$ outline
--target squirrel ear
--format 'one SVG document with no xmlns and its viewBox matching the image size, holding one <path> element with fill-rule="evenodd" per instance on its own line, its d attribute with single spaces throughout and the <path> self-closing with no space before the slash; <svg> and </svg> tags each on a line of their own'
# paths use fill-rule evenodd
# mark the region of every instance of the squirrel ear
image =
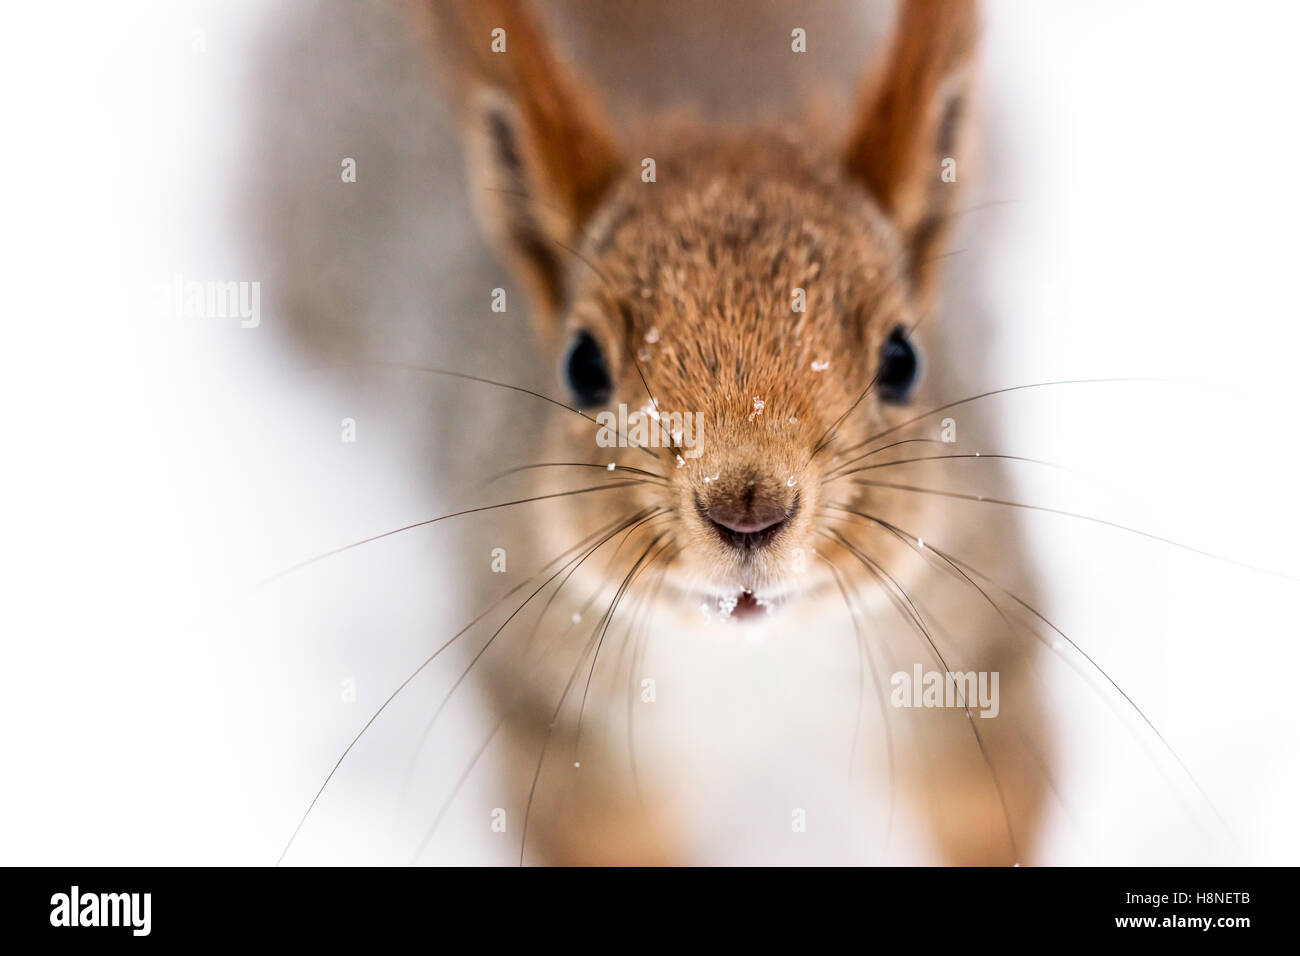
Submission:
<svg viewBox="0 0 1300 956">
<path fill-rule="evenodd" d="M 976 42 L 975 0 L 901 0 L 892 41 L 881 71 L 867 84 L 856 120 L 844 146 L 843 161 L 849 172 L 863 182 L 897 224 L 904 239 L 914 285 L 922 299 L 928 295 L 935 271 L 935 255 L 945 234 L 956 193 L 956 166 L 967 137 L 965 117 Z"/>
<path fill-rule="evenodd" d="M 537 310 L 552 316 L 564 299 L 565 247 L 572 247 L 619 167 L 619 158 L 608 129 L 593 99 L 553 55 L 523 0 L 431 0 L 437 54 L 457 99 L 472 197 L 488 235 L 534 293 Z"/>
</svg>

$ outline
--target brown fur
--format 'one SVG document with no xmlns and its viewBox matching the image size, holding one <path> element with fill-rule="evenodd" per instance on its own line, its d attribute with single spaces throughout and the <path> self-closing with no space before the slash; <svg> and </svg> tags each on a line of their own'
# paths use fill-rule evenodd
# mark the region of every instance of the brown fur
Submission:
<svg viewBox="0 0 1300 956">
<path fill-rule="evenodd" d="M 902 5 L 894 42 L 841 146 L 824 130 L 775 125 L 724 131 L 677 122 L 654 125 L 619 154 L 590 96 L 545 45 L 524 4 L 511 0 L 449 0 L 432 4 L 456 90 L 467 146 L 467 164 L 488 231 L 534 292 L 533 313 L 548 363 L 556 363 L 576 329 L 587 330 L 601 343 L 616 384 L 610 406 L 642 407 L 652 396 L 662 410 L 704 413 L 703 456 L 681 464 L 674 448 L 659 450 L 657 462 L 623 449 L 616 460 L 660 473 L 666 481 L 633 487 L 616 500 L 574 497 L 565 512 L 574 528 L 645 506 L 666 509 L 667 517 L 641 536 L 670 555 L 663 601 L 751 592 L 776 604 L 834 594 L 835 578 L 819 565 L 796 574 L 799 558 L 818 552 L 847 568 L 851 561 L 828 535 L 862 528 L 826 508 L 832 502 L 872 510 L 873 495 L 848 483 L 822 486 L 838 455 L 912 414 L 883 404 L 872 388 L 882 342 L 895 327 L 912 328 L 926 317 L 957 187 L 940 181 L 940 161 L 962 149 L 975 30 L 974 3 L 964 0 L 909 0 Z M 552 860 L 621 862 L 673 859 L 671 824 L 638 810 L 627 789 L 611 779 L 584 789 L 581 835 L 568 816 L 538 807 L 537 839 Z M 933 771 L 914 770 L 915 793 L 943 794 L 930 809 L 937 839 L 955 862 L 1010 862 L 996 793 L 986 784 L 984 765 L 960 722 L 934 745 L 955 785 L 935 788 Z M 704 514 L 710 504 L 748 495 L 776 502 L 794 513 L 768 548 L 745 558 L 718 537 Z M 1006 775 L 1002 789 L 1028 832 L 1036 815 L 1040 787 L 1022 759 Z M 557 461 L 591 447 L 591 424 L 565 415 L 544 442 Z M 968 657 L 1020 679 L 999 650 L 1002 637 L 980 632 L 966 639 Z M 553 720 L 540 699 L 514 726 L 522 755 L 538 744 L 538 729 Z M 496 672 L 501 696 L 530 696 L 521 686 L 541 679 L 517 663 Z M 906 528 L 931 504 L 913 499 L 890 513 Z M 884 542 L 882 564 L 913 558 L 899 542 Z M 487 52 L 492 28 L 506 29 L 507 53 Z M 641 158 L 656 160 L 656 182 L 641 181 Z M 806 291 L 807 311 L 792 311 L 794 289 Z M 1033 693 L 1025 691 L 1024 713 L 1034 714 Z"/>
</svg>

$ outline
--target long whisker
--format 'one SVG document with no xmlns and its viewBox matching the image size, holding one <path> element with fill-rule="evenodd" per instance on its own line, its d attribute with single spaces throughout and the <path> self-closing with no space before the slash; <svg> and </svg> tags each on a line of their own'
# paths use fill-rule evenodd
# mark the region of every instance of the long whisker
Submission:
<svg viewBox="0 0 1300 956">
<path fill-rule="evenodd" d="M 967 571 L 1018 605 L 1053 631 L 1073 649 L 1125 702 L 1147 727 L 1197 790 L 1205 804 L 1230 834 L 1231 829 L 1193 773 L 1176 751 L 1133 698 L 1084 650 L 1055 624 L 1029 603 L 994 579 L 959 559 L 927 539 L 924 549 L 914 546 L 919 551 L 932 551 L 974 586 L 997 608 L 991 597 L 968 576 Z M 837 505 L 831 505 L 836 510 L 846 512 L 875 523 L 892 531 L 902 540 L 911 544 L 910 533 L 875 516 Z M 1059 651 L 1033 629 L 1027 629 L 1034 637 L 1059 656 Z"/>
<path fill-rule="evenodd" d="M 522 866 L 525 856 L 527 835 L 531 812 L 541 771 L 560 713 L 577 678 L 583 661 L 596 640 L 598 634 L 602 634 L 605 618 L 610 617 L 617 608 L 618 600 L 629 579 L 625 578 L 609 609 L 593 630 L 592 634 L 576 660 L 549 721 L 533 774 L 526 803 L 520 843 L 519 865 Z"/>
<path fill-rule="evenodd" d="M 666 484 L 662 474 L 625 465 L 570 462 L 548 462 L 522 465 L 492 474 L 487 478 L 487 482 L 494 482 L 502 478 L 529 470 L 565 467 L 595 469 L 612 473 L 619 472 L 626 472 L 654 479 L 653 483 Z"/>
<path fill-rule="evenodd" d="M 838 568 L 826 557 L 816 555 L 829 566 L 852 619 L 859 652 L 859 697 L 853 744 L 850 761 L 850 771 L 856 751 L 861 724 L 862 696 L 862 652 L 866 650 L 881 716 L 886 745 L 890 782 L 886 830 L 881 859 L 887 858 L 892 835 L 892 825 L 894 817 L 897 785 L 892 723 L 890 719 L 889 710 L 885 705 L 882 689 L 884 685 L 869 641 L 861 629 L 858 617 L 853 614 L 849 591 Z"/>
<path fill-rule="evenodd" d="M 862 466 L 846 471 L 838 471 L 825 478 L 823 484 L 851 475 L 872 470 L 928 461 L 972 459 L 985 460 L 1008 460 L 1035 464 L 1068 472 L 1077 476 L 1086 477 L 1076 470 L 1060 464 L 1030 457 L 999 454 L 971 453 L 924 456 L 902 459 Z"/>
<path fill-rule="evenodd" d="M 431 366 L 389 361 L 342 364 L 330 366 L 336 368 L 384 368 L 427 373 L 491 386 L 527 395 L 553 406 L 570 412 L 601 428 L 607 427 L 595 418 L 579 409 L 542 393 L 520 386 L 487 378 L 482 376 Z M 627 436 L 619 433 L 619 437 L 625 442 L 627 447 L 638 449 L 658 461 L 660 457 L 649 447 L 632 442 Z"/>
<path fill-rule="evenodd" d="M 588 558 L 625 528 L 630 533 L 650 519 L 654 514 L 647 515 L 643 512 L 625 522 L 588 549 L 575 563 L 571 562 L 572 567 L 567 566 L 558 570 L 523 602 L 503 623 L 474 656 L 445 696 L 433 716 L 429 725 L 430 729 L 449 702 L 456 690 L 463 682 L 478 661 L 513 618 L 547 586 L 568 567 L 568 572 L 558 588 L 553 592 L 544 609 L 544 614 L 570 577 Z"/>
<path fill-rule="evenodd" d="M 828 503 L 827 510 L 842 512 L 869 522 L 885 529 L 915 552 L 930 561 L 932 557 L 938 557 L 944 561 L 950 573 L 958 575 L 983 596 L 984 600 L 996 611 L 1008 628 L 1014 630 L 1013 624 L 999 605 L 975 582 L 959 568 L 937 551 L 928 551 L 920 543 L 920 539 L 915 540 L 900 528 L 876 516 L 835 503 Z"/>
<path fill-rule="evenodd" d="M 641 790 L 635 753 L 633 729 L 634 716 L 633 703 L 635 691 L 635 678 L 639 671 L 637 648 L 648 632 L 654 612 L 654 604 L 658 597 L 667 570 L 679 552 L 670 541 L 647 561 L 642 572 L 648 572 L 658 566 L 660 572 L 656 581 L 642 592 L 633 596 L 630 611 L 630 619 L 613 666 L 615 673 L 621 672 L 625 657 L 629 658 L 627 673 L 628 684 L 625 696 L 625 717 L 626 751 L 635 792 L 639 803 L 644 811 L 645 805 Z M 667 553 L 667 560 L 660 564 L 660 559 Z"/>
<path fill-rule="evenodd" d="M 595 540 L 581 556 L 572 559 L 563 565 L 513 611 L 489 638 L 474 656 L 445 695 L 426 724 L 412 757 L 402 789 L 403 795 L 409 787 L 415 766 L 415 760 L 423 749 L 439 718 L 460 686 L 480 659 L 514 618 L 543 590 L 561 574 L 566 574 L 548 599 L 538 619 L 539 624 L 568 580 L 588 558 L 626 528 L 629 533 L 652 516 L 657 509 L 644 509 L 636 514 L 616 519 L 590 535 L 567 553 L 579 550 Z"/>
<path fill-rule="evenodd" d="M 611 427 L 579 409 L 539 392 L 519 386 L 488 379 L 484 377 L 437 368 L 412 365 L 404 363 L 382 362 L 384 363 L 370 363 L 382 367 L 399 368 L 414 371 L 421 371 L 499 387 L 531 396 L 557 407 L 574 413 L 600 428 Z M 657 462 L 661 458 L 651 447 L 635 442 L 626 434 L 615 428 L 615 433 L 625 446 L 641 451 Z"/>
<path fill-rule="evenodd" d="M 1113 384 L 1120 383 L 1173 384 L 1197 387 L 1231 390 L 1219 385 L 1172 378 L 1130 377 L 1063 380 L 1025 384 L 991 390 L 938 406 L 873 435 L 855 445 L 845 449 L 844 453 L 852 453 L 884 437 L 941 412 L 990 397 L 1031 389 L 1088 384 Z"/>
<path fill-rule="evenodd" d="M 575 761 L 579 759 L 586 704 L 595 670 L 608 630 L 618 606 L 627 590 L 635 581 L 644 567 L 648 566 L 647 559 L 652 549 L 667 537 L 668 533 L 664 532 L 652 540 L 633 566 L 614 598 L 610 611 L 606 616 L 604 624 L 592 658 L 581 701 L 575 734 L 575 742 L 574 747 Z M 649 559 L 650 563 L 672 544 L 666 543 Z"/>
<path fill-rule="evenodd" d="M 641 521 L 624 533 L 617 546 L 606 563 L 606 574 L 615 565 L 623 549 L 631 538 L 634 531 L 641 527 L 650 525 L 666 517 L 672 516 L 670 509 L 660 509 L 659 514 L 653 514 Z M 558 597 L 570 577 L 578 569 L 574 566 L 548 598 L 536 621 L 528 643 L 521 651 L 526 652 L 530 649 L 542 622 L 553 603 Z M 598 599 L 603 585 L 598 585 L 591 595 L 578 610 L 575 625 L 581 621 Z M 558 639 L 557 635 L 551 643 Z"/>
<path fill-rule="evenodd" d="M 885 569 L 862 552 L 838 531 L 832 530 L 829 535 L 844 547 L 882 584 L 886 582 L 900 594 L 910 609 L 913 621 L 946 673 L 951 674 L 952 670 L 931 636 L 920 612 L 905 590 Z M 999 799 L 1013 856 L 1018 856 L 1019 852 L 1004 789 L 988 749 L 960 686 L 953 685 L 968 720 L 968 724 L 987 767 Z"/>
<path fill-rule="evenodd" d="M 475 664 L 514 616 L 525 606 L 565 568 L 561 568 L 524 602 L 497 630 L 475 656 L 446 695 L 425 728 L 416 752 L 422 749 L 438 718 L 453 695 Z M 506 714 L 499 719 L 492 733 L 479 749 L 433 820 L 413 858 L 413 862 L 421 856 L 459 790 L 501 727 L 510 715 Z M 544 618 L 550 606 L 574 572 L 597 550 L 626 528 L 629 533 L 651 518 L 643 511 L 621 524 L 590 548 L 575 565 L 570 561 L 571 566 L 564 578 L 551 594 L 538 619 L 539 623 Z M 607 524 L 597 535 L 609 528 Z M 589 542 L 594 535 L 584 540 Z"/>
<path fill-rule="evenodd" d="M 854 479 L 851 483 L 869 487 L 878 487 L 968 501 L 985 503 L 1070 517 L 1119 530 L 1155 541 L 1195 554 L 1248 570 L 1269 575 L 1291 581 L 1300 581 L 1299 577 L 1280 571 L 1243 562 L 1207 551 L 1161 536 L 1097 517 L 1039 505 L 1035 505 L 986 496 L 919 487 L 910 485 L 859 479 Z"/>
<path fill-rule="evenodd" d="M 645 517 L 631 525 L 624 533 L 607 564 L 607 570 L 617 561 L 618 556 L 637 530 L 655 523 L 672 513 L 666 509 L 654 509 Z M 530 646 L 545 615 L 553 603 L 558 597 L 565 583 L 579 569 L 581 563 L 573 568 L 551 595 L 544 606 L 530 639 Z M 581 608 L 580 614 L 585 615 L 598 596 L 599 588 Z"/>
<path fill-rule="evenodd" d="M 629 691 L 627 698 L 626 726 L 628 757 L 635 792 L 639 803 L 644 807 L 644 800 L 642 795 L 635 744 L 633 700 L 636 676 L 643 673 L 645 657 L 652 634 L 650 627 L 653 611 L 648 610 L 644 618 L 640 636 L 634 643 L 629 679 Z M 657 581 L 647 596 L 646 608 L 653 609 L 663 588 L 669 570 L 680 553 L 680 549 L 673 552 L 663 564 Z"/>
<path fill-rule="evenodd" d="M 282 862 L 307 819 L 332 779 L 351 751 L 378 718 L 407 686 L 449 647 L 499 606 L 545 572 L 548 568 L 574 551 L 582 549 L 583 541 L 549 562 L 535 573 L 510 589 L 435 650 L 407 677 L 371 715 L 337 760 L 327 775 L 302 816 L 277 860 L 277 867 Z"/>
<path fill-rule="evenodd" d="M 832 473 L 840 468 L 860 460 L 864 460 L 893 448 L 912 443 L 941 444 L 950 444 L 939 439 L 917 438 L 906 438 L 879 447 L 870 451 L 859 458 L 843 463 L 832 470 Z"/>
<path fill-rule="evenodd" d="M 976 582 L 942 552 L 925 548 L 902 529 L 875 516 L 832 503 L 829 507 L 874 524 L 885 529 L 930 563 L 937 557 L 943 561 L 943 568 L 967 583 L 993 608 L 1013 635 L 1018 630 L 999 604 Z M 1047 767 L 1033 742 L 1026 737 L 1019 723 L 1014 721 L 1015 731 L 1032 757 L 1048 786 L 1075 828 L 1082 831 L 1069 804 L 1061 793 L 1053 776 Z M 1028 632 L 1034 641 L 1045 643 L 1034 629 L 1022 625 L 1022 629 Z"/>
<path fill-rule="evenodd" d="M 603 485 L 518 499 L 497 504 L 466 509 L 417 522 L 354 542 L 317 555 L 280 571 L 261 581 L 252 588 L 250 592 L 255 592 L 278 580 L 319 562 L 362 546 L 408 531 L 458 517 L 534 502 L 649 483 L 642 479 L 630 479 Z"/>
<path fill-rule="evenodd" d="M 415 865 L 423 855 L 447 812 L 478 763 L 504 725 L 510 715 L 506 714 L 497 720 L 491 732 L 474 754 L 455 784 L 450 793 L 441 805 L 414 854 L 410 858 L 409 865 Z"/>
</svg>

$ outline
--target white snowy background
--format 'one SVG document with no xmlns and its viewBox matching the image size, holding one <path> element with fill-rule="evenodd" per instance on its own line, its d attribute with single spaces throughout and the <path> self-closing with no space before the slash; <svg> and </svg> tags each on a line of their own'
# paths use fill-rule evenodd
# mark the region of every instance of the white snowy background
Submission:
<svg viewBox="0 0 1300 956">
<path fill-rule="evenodd" d="M 315 122 L 282 97 L 268 113 L 264 83 L 286 34 L 308 42 L 326 4 L 195 1 L 22 5 L 4 41 L 7 194 L 4 527 L 0 859 L 7 863 L 272 863 L 329 766 L 375 707 L 428 652 L 430 637 L 460 627 L 441 585 L 453 560 L 439 531 L 401 537 L 322 565 L 247 598 L 252 583 L 311 554 L 451 508 L 455 501 L 434 480 L 452 449 L 422 433 L 428 383 L 397 376 L 340 389 L 284 344 L 265 305 L 261 329 L 218 323 L 199 329 L 143 315 L 142 291 L 171 277 L 258 279 L 269 239 L 249 233 L 252 171 L 282 161 L 268 128 Z M 1061 461 L 1094 479 L 1071 487 L 1024 472 L 1020 497 L 1100 515 L 1252 564 L 1300 574 L 1296 496 L 1300 323 L 1294 288 L 1300 214 L 1294 96 L 1300 77 L 1293 49 L 1300 13 L 1290 2 L 1001 2 L 987 4 L 985 61 L 987 139 L 980 195 L 994 201 L 965 239 L 978 253 L 954 259 L 996 317 L 989 388 L 1035 381 L 1133 376 L 1179 378 L 1221 387 L 1088 386 L 1002 401 L 1004 451 Z M 1140 703 L 1225 817 L 1236 839 L 1224 847 L 1195 840 L 1176 808 L 1196 795 L 1156 770 L 1165 765 L 1131 714 L 1117 717 L 1076 688 L 1061 688 L 1067 763 L 1058 782 L 1076 820 L 1053 817 L 1043 857 L 1078 862 L 1233 860 L 1295 863 L 1300 846 L 1300 737 L 1293 703 L 1300 666 L 1299 585 L 1102 528 L 1044 515 L 1026 519 L 1056 620 Z M 304 835 L 298 862 L 395 860 L 390 811 L 423 711 L 398 709 L 350 762 Z M 476 237 L 420 250 L 433 271 L 492 270 Z M 391 314 L 357 320 L 399 359 L 437 362 L 439 344 L 385 332 Z M 305 249 L 317 242 L 314 211 L 290 206 L 277 212 Z M 421 310 L 419 288 L 387 299 L 409 329 Z M 376 89 L 342 83 L 327 94 L 363 111 Z M 299 174 L 336 180 L 344 143 Z M 509 860 L 491 848 L 449 848 L 453 859 Z M 402 234 L 373 236 L 359 223 L 357 242 L 392 243 L 400 267 Z M 340 444 L 338 421 L 356 417 L 360 443 Z M 322 36 L 328 57 L 351 56 L 346 38 Z M 407 272 L 397 266 L 366 281 L 399 286 Z M 342 680 L 357 681 L 357 703 L 340 701 Z M 399 95 L 418 105 L 413 71 Z M 410 122 L 443 137 L 431 118 Z"/>
</svg>

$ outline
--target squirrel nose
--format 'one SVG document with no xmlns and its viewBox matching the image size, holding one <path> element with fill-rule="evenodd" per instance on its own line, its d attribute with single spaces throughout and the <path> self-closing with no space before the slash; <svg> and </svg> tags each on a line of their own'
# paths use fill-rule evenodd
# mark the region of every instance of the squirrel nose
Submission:
<svg viewBox="0 0 1300 956">
<path fill-rule="evenodd" d="M 793 516 L 798 507 L 798 497 L 789 508 L 783 502 L 751 492 L 737 497 L 723 497 L 709 504 L 704 515 L 723 541 L 742 551 L 756 549 L 767 545 Z"/>
</svg>

